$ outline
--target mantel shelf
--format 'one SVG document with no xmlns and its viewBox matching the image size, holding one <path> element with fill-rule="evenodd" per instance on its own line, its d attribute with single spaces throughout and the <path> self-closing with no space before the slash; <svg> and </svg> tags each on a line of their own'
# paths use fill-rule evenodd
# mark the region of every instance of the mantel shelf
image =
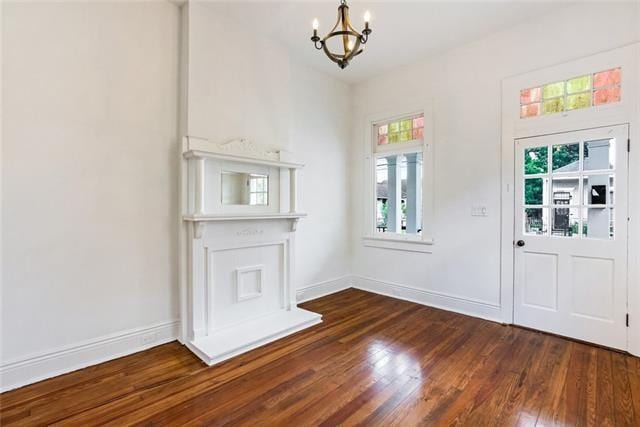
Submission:
<svg viewBox="0 0 640 427">
<path fill-rule="evenodd" d="M 286 219 L 291 220 L 291 231 L 295 232 L 297 228 L 297 222 L 308 215 L 304 213 L 261 213 L 259 214 L 243 214 L 239 215 L 227 214 L 210 214 L 184 215 L 183 220 L 193 224 L 194 234 L 194 238 L 199 239 L 202 235 L 204 224 L 208 222 L 237 221 L 256 220 L 271 220 Z"/>
<path fill-rule="evenodd" d="M 186 215 L 182 216 L 184 221 L 195 222 L 220 221 L 230 221 L 253 220 L 289 219 L 298 219 L 306 217 L 307 213 L 259 213 L 257 214 L 206 214 Z"/>
<path fill-rule="evenodd" d="M 182 154 L 186 159 L 193 158 L 208 158 L 239 162 L 253 164 L 263 165 L 289 169 L 299 169 L 304 167 L 304 165 L 299 163 L 285 162 L 276 160 L 262 159 L 247 157 L 235 154 L 217 153 L 200 150 L 188 150 Z"/>
</svg>

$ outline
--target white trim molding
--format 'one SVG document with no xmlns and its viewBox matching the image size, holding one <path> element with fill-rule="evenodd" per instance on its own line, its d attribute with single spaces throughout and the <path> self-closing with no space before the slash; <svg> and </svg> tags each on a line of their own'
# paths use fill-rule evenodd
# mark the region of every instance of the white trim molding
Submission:
<svg viewBox="0 0 640 427">
<path fill-rule="evenodd" d="M 5 362 L 0 365 L 0 392 L 3 392 L 84 368 L 131 354 L 176 340 L 179 332 L 179 320 L 174 320 L 111 334 L 52 350 Z"/>
<path fill-rule="evenodd" d="M 353 277 L 349 275 L 346 275 L 338 278 L 328 280 L 297 289 L 296 294 L 296 300 L 300 303 L 312 300 L 345 290 L 353 287 Z"/>
<path fill-rule="evenodd" d="M 542 69 L 506 78 L 502 82 L 501 197 L 501 294 L 502 320 L 506 323 L 513 323 L 514 297 L 514 206 L 515 196 L 514 143 L 516 139 L 624 124 L 629 125 L 632 148 L 629 155 L 629 189 L 634 190 L 640 183 L 640 158 L 637 147 L 640 136 L 640 73 L 640 43 L 635 43 Z M 520 90 L 593 72 L 622 66 L 622 101 L 606 105 L 532 118 L 520 119 Z M 640 197 L 636 197 L 636 193 L 629 191 L 628 256 L 628 313 L 630 318 L 626 351 L 634 355 L 640 355 L 640 305 L 640 234 L 638 224 L 640 213 Z"/>
<path fill-rule="evenodd" d="M 496 322 L 503 323 L 502 319 L 500 306 L 485 302 L 417 288 L 411 286 L 379 280 L 357 275 L 353 277 L 353 286 L 354 288 L 408 301 L 432 307 L 454 312 Z"/>
</svg>

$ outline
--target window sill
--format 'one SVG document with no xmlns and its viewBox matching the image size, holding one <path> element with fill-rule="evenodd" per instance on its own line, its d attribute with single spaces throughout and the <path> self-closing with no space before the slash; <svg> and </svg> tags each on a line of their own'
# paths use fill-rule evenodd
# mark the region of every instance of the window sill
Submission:
<svg viewBox="0 0 640 427">
<path fill-rule="evenodd" d="M 419 239 L 385 236 L 363 236 L 363 245 L 367 247 L 373 247 L 404 251 L 426 253 L 432 253 L 432 247 L 434 243 L 432 239 Z"/>
</svg>

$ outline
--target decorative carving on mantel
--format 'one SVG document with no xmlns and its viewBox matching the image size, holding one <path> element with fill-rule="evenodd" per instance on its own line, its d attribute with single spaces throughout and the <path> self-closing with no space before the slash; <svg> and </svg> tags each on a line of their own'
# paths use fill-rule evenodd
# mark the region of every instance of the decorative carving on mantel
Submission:
<svg viewBox="0 0 640 427">
<path fill-rule="evenodd" d="M 276 161 L 280 160 L 280 151 L 276 150 L 270 150 L 256 145 L 250 141 L 244 138 L 239 138 L 219 143 L 214 143 L 218 150 L 222 153 L 242 156 L 246 157 L 259 158 Z"/>
<path fill-rule="evenodd" d="M 264 233 L 264 231 L 260 229 L 257 229 L 252 227 L 248 227 L 238 232 L 237 231 L 236 235 L 241 236 L 251 236 L 260 235 Z"/>
</svg>

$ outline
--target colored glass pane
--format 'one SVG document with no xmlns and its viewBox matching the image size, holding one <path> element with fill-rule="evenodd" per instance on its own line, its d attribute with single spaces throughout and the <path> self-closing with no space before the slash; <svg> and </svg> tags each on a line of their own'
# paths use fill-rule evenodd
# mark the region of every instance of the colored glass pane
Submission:
<svg viewBox="0 0 640 427">
<path fill-rule="evenodd" d="M 386 135 L 388 132 L 388 126 L 386 125 L 382 125 L 378 127 L 378 134 L 381 135 Z"/>
<path fill-rule="evenodd" d="M 394 123 L 389 123 L 388 128 L 388 133 L 392 133 L 397 132 L 400 130 L 400 123 L 398 122 L 392 122 Z"/>
<path fill-rule="evenodd" d="M 619 102 L 621 97 L 620 90 L 622 89 L 618 86 L 604 89 L 598 89 L 593 92 L 593 105 L 600 105 L 615 102 Z"/>
<path fill-rule="evenodd" d="M 390 133 L 388 136 L 388 142 L 391 143 L 395 143 L 399 142 L 399 133 L 395 132 L 397 133 Z"/>
<path fill-rule="evenodd" d="M 548 100 L 543 102 L 543 114 L 548 114 L 555 113 L 563 111 L 564 107 L 564 98 L 553 98 L 555 99 Z"/>
<path fill-rule="evenodd" d="M 530 104 L 521 106 L 521 118 L 532 117 L 540 115 L 540 103 L 532 103 L 534 104 Z"/>
<path fill-rule="evenodd" d="M 413 139 L 418 140 L 419 138 L 419 140 L 423 139 L 424 135 L 423 134 L 423 128 L 415 128 L 417 129 L 413 129 Z"/>
<path fill-rule="evenodd" d="M 541 97 L 541 90 L 540 86 L 535 88 L 525 89 L 521 90 L 520 97 L 520 104 L 527 104 L 535 102 L 539 102 Z"/>
<path fill-rule="evenodd" d="M 555 83 L 548 84 L 543 87 L 543 99 L 547 99 L 564 95 L 564 91 L 565 83 L 563 82 L 557 82 Z"/>
<path fill-rule="evenodd" d="M 388 139 L 387 135 L 378 135 L 378 145 L 384 145 L 388 144 Z"/>
<path fill-rule="evenodd" d="M 408 120 L 404 120 L 400 122 L 400 130 L 403 131 L 409 130 L 412 129 L 412 120 L 410 119 Z"/>
<path fill-rule="evenodd" d="M 608 70 L 600 72 L 594 74 L 593 79 L 593 88 L 599 88 L 609 86 L 619 85 L 621 77 L 621 68 L 616 68 L 614 69 Z"/>
<path fill-rule="evenodd" d="M 415 129 L 424 127 L 424 118 L 425 117 L 421 116 L 413 119 L 413 128 Z"/>
<path fill-rule="evenodd" d="M 577 77 L 566 81 L 566 89 L 568 94 L 573 94 L 590 90 L 591 88 L 591 75 L 584 75 L 586 76 Z"/>
<path fill-rule="evenodd" d="M 404 130 L 400 132 L 399 142 L 404 142 L 408 141 L 412 139 L 412 133 L 411 129 L 407 130 Z"/>
<path fill-rule="evenodd" d="M 566 109 L 571 110 L 590 107 L 591 105 L 591 91 L 583 93 L 572 95 L 567 96 L 566 103 Z"/>
</svg>

